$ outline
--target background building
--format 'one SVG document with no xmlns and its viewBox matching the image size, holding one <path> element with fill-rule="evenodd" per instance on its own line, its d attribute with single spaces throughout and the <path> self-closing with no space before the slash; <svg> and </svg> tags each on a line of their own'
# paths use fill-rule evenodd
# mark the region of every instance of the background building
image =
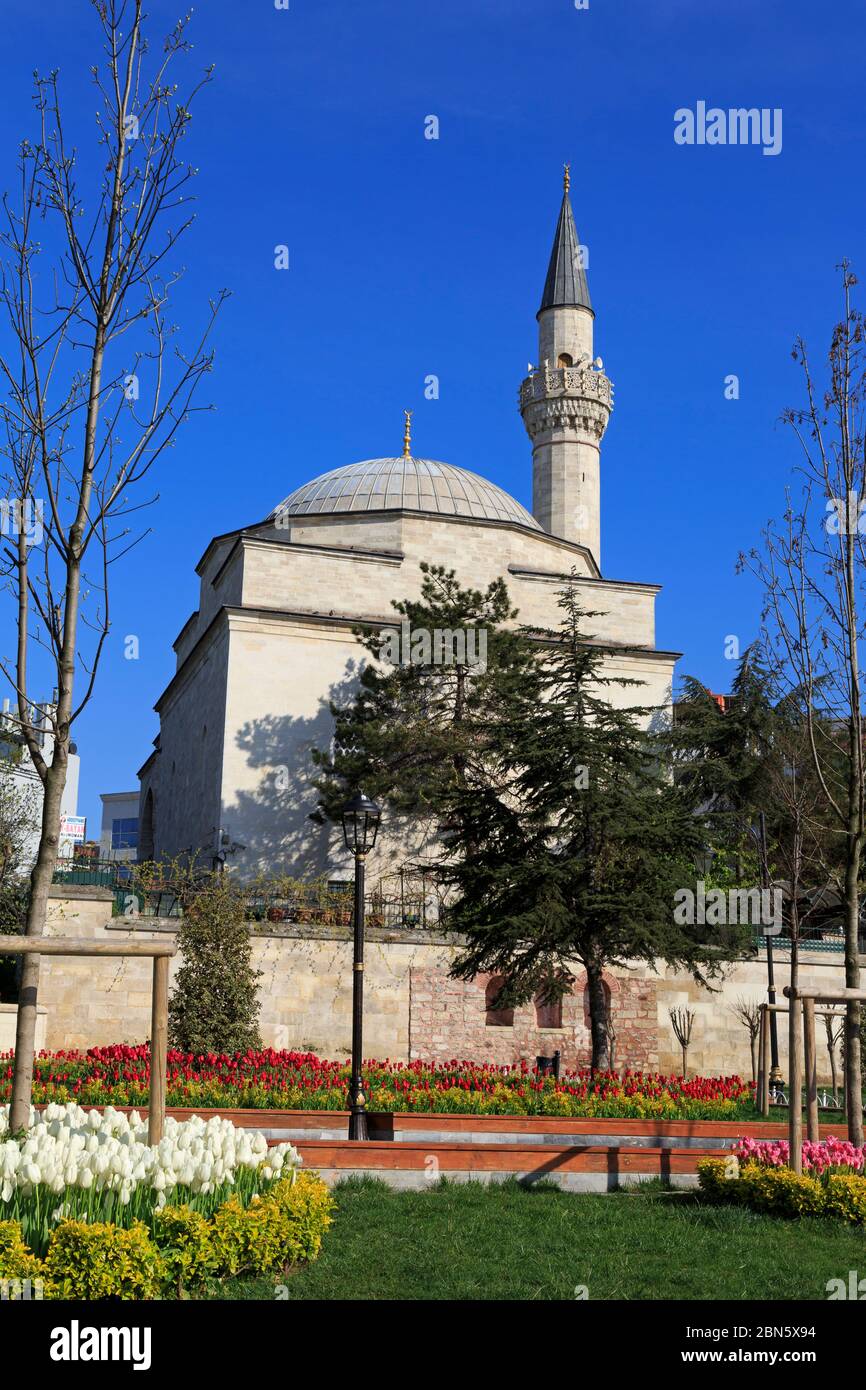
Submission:
<svg viewBox="0 0 866 1390">
<path fill-rule="evenodd" d="M 100 835 L 100 859 L 105 860 L 135 861 L 138 856 L 139 834 L 139 793 L 137 789 L 132 791 L 101 794 L 102 808 L 102 821 Z"/>
<path fill-rule="evenodd" d="M 23 794 L 33 811 L 27 820 L 28 830 L 22 855 L 22 870 L 28 872 L 35 861 L 38 850 L 43 797 L 43 786 L 32 760 L 22 733 L 19 718 L 11 709 L 9 699 L 5 697 L 0 715 L 0 755 L 7 760 L 6 771 L 14 784 Z M 84 842 L 86 823 L 77 813 L 80 772 L 80 761 L 75 744 L 70 744 L 67 778 L 61 802 L 60 858 L 71 858 L 76 844 Z M 38 742 L 44 758 L 49 764 L 54 754 L 50 715 L 53 706 L 46 704 L 37 708 L 33 719 L 38 731 Z"/>
</svg>

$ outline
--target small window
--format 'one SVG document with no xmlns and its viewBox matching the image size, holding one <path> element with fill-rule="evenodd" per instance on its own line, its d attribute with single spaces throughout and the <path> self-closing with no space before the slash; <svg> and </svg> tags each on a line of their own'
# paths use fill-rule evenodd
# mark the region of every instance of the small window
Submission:
<svg viewBox="0 0 866 1390">
<path fill-rule="evenodd" d="M 563 1025 L 562 1020 L 562 999 L 550 1000 L 540 994 L 535 998 L 536 1024 L 539 1029 L 561 1029 Z"/>
<path fill-rule="evenodd" d="M 488 981 L 485 992 L 486 1026 L 497 1027 L 513 1027 L 514 1021 L 514 1008 L 494 1008 L 495 1003 L 505 984 L 505 979 L 501 976 L 495 976 Z"/>
<path fill-rule="evenodd" d="M 139 822 L 137 817 L 134 818 L 116 818 L 112 820 L 111 839 L 111 846 L 113 850 L 126 849 L 138 849 Z"/>
<path fill-rule="evenodd" d="M 561 353 L 558 358 L 558 368 L 570 368 L 574 365 L 572 356 L 566 353 Z"/>
</svg>

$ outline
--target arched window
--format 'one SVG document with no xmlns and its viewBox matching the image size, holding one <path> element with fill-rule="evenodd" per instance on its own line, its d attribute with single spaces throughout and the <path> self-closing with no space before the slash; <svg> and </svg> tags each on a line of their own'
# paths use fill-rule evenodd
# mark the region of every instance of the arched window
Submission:
<svg viewBox="0 0 866 1390">
<path fill-rule="evenodd" d="M 485 993 L 486 1026 L 499 1027 L 513 1027 L 514 1019 L 514 1008 L 494 1008 L 495 1003 L 505 984 L 504 976 L 494 976 L 487 983 Z"/>
<path fill-rule="evenodd" d="M 572 356 L 567 353 L 561 353 L 558 357 L 558 368 L 570 368 L 574 365 Z"/>
<path fill-rule="evenodd" d="M 144 862 L 150 862 L 154 856 L 154 834 L 155 830 L 154 817 L 154 799 L 152 789 L 148 789 L 144 802 L 139 841 L 139 861 Z"/>
<path fill-rule="evenodd" d="M 563 1025 L 562 1018 L 562 999 L 550 1000 L 544 994 L 540 994 L 535 997 L 536 1024 L 539 1029 L 561 1029 Z"/>
</svg>

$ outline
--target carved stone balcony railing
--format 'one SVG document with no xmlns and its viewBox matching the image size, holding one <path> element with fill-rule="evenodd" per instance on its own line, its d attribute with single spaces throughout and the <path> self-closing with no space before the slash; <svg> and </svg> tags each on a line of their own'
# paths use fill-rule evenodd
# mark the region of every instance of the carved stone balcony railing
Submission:
<svg viewBox="0 0 866 1390">
<path fill-rule="evenodd" d="M 558 395 L 573 396 L 597 401 L 611 409 L 613 405 L 613 385 L 603 372 L 589 367 L 553 368 L 546 366 L 536 369 L 521 383 L 519 401 L 521 410 L 534 400 L 539 400 Z"/>
</svg>

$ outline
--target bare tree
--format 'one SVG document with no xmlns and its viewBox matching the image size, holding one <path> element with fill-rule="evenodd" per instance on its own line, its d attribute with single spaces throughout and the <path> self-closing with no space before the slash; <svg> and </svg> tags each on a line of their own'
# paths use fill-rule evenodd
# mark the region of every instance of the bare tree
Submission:
<svg viewBox="0 0 866 1390">
<path fill-rule="evenodd" d="M 8 499 L 17 532 L 4 552 L 4 574 L 17 611 L 17 649 L 0 663 L 17 696 L 19 726 L 44 789 L 39 853 L 32 874 L 26 933 L 42 934 L 58 847 L 61 797 L 66 783 L 71 727 L 92 696 L 99 662 L 110 632 L 109 577 L 111 568 L 137 541 L 127 521 L 144 503 L 133 496 L 193 410 L 193 396 L 213 363 L 208 339 L 225 292 L 212 299 L 203 329 L 190 349 L 181 349 L 169 316 L 169 300 L 183 269 L 173 264 L 179 239 L 194 220 L 187 188 L 197 171 L 180 157 L 193 99 L 212 76 L 207 69 L 181 97 L 172 72 L 189 50 L 188 17 L 180 19 L 163 43 L 152 48 L 145 35 L 141 0 L 90 0 L 102 38 L 103 58 L 92 70 L 98 107 L 92 168 L 66 136 L 57 75 L 35 76 L 36 139 L 20 146 L 16 195 L 3 199 L 1 305 L 11 346 L 0 351 L 0 446 L 5 457 Z M 27 1125 L 32 1078 L 39 958 L 27 955 L 21 981 L 11 1119 L 12 1131 Z M 56 693 L 48 708 L 53 755 L 45 760 L 35 725 L 34 666 L 41 679 L 53 679 Z"/>
<path fill-rule="evenodd" d="M 782 417 L 799 442 L 802 489 L 796 499 L 789 488 L 782 524 L 770 523 L 763 532 L 763 547 L 739 558 L 760 580 L 764 589 L 763 638 L 767 650 L 775 653 L 777 674 L 790 690 L 801 692 L 810 754 L 827 811 L 842 842 L 837 886 L 844 906 L 846 987 L 860 989 L 858 941 L 860 914 L 859 880 L 866 828 L 866 773 L 864 767 L 861 650 L 864 616 L 863 604 L 866 467 L 864 330 L 862 315 L 852 307 L 851 294 L 856 281 L 846 261 L 841 267 L 844 316 L 832 333 L 825 390 L 818 388 L 803 339 L 798 339 L 792 354 L 803 370 L 806 406 L 787 410 Z M 846 1092 L 849 1136 L 858 1146 L 863 1144 L 863 1119 L 859 1005 L 853 1002 L 847 1009 Z"/>
<path fill-rule="evenodd" d="M 757 1044 L 760 1025 L 760 1001 L 739 996 L 730 1007 L 731 1011 L 747 1030 L 750 1044 L 751 1068 L 752 1082 L 757 1083 Z"/>
<path fill-rule="evenodd" d="M 681 1047 L 682 1053 L 682 1074 L 685 1079 L 688 1073 L 688 1049 L 697 1012 L 683 1008 L 670 1008 L 669 1015 L 675 1036 Z"/>
</svg>

